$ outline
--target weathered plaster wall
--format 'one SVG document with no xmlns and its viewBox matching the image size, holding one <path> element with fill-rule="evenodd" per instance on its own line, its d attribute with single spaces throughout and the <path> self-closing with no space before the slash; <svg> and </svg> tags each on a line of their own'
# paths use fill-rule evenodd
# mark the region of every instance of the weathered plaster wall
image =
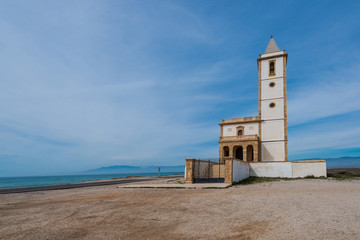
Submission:
<svg viewBox="0 0 360 240">
<path fill-rule="evenodd" d="M 262 122 L 261 132 L 262 140 L 262 141 L 266 141 L 273 140 L 271 141 L 278 140 L 285 140 L 284 123 L 284 121 L 282 120 L 276 120 L 272 121 L 266 121 Z"/>
<path fill-rule="evenodd" d="M 279 162 L 267 163 L 261 162 L 259 163 L 249 163 L 250 176 L 267 177 L 275 177 L 288 178 L 292 178 L 292 163 L 290 162 Z"/>
<path fill-rule="evenodd" d="M 261 147 L 262 162 L 263 161 L 285 161 L 285 142 L 262 142 Z"/>
<path fill-rule="evenodd" d="M 234 160 L 233 163 L 233 182 L 237 182 L 247 178 L 249 177 L 249 164 L 245 162 L 237 160 Z"/>
<path fill-rule="evenodd" d="M 281 119 L 284 118 L 284 100 L 282 99 L 274 99 L 272 100 L 265 100 L 261 102 L 262 118 L 262 120 Z M 271 108 L 269 105 L 272 103 L 275 103 L 275 107 Z"/>
<path fill-rule="evenodd" d="M 265 99 L 278 98 L 284 97 L 283 90 L 283 78 L 277 78 L 279 79 L 275 79 L 265 80 L 261 82 L 261 87 L 262 89 L 261 94 L 261 98 L 265 100 Z M 272 81 L 275 85 L 272 87 L 270 87 L 270 83 L 272 83 Z"/>
<path fill-rule="evenodd" d="M 321 160 L 319 161 L 303 161 L 281 162 L 271 162 L 263 163 L 265 162 L 257 163 L 249 163 L 249 176 L 268 177 L 274 177 L 297 178 L 301 178 L 309 176 L 320 177 L 327 177 L 326 162 Z"/>
<path fill-rule="evenodd" d="M 308 162 L 310 163 L 303 162 L 299 162 L 293 161 L 292 163 L 292 167 L 293 177 L 296 178 L 300 177 L 300 178 L 308 176 L 321 177 L 326 177 L 327 175 L 326 166 L 326 162 Z"/>
</svg>

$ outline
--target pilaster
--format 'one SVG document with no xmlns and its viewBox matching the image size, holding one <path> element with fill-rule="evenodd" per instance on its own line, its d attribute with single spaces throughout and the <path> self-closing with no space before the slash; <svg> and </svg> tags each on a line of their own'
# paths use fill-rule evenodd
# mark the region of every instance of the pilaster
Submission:
<svg viewBox="0 0 360 240">
<path fill-rule="evenodd" d="M 226 157 L 225 160 L 225 183 L 232 184 L 233 182 L 233 158 L 229 157 Z"/>
<path fill-rule="evenodd" d="M 185 159 L 186 161 L 186 182 L 184 183 L 188 184 L 192 184 L 194 181 L 194 167 L 195 159 Z"/>
</svg>

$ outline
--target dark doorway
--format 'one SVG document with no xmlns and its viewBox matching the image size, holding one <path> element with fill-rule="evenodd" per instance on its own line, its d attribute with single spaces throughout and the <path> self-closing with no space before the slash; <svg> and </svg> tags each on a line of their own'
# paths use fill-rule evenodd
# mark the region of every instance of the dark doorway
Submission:
<svg viewBox="0 0 360 240">
<path fill-rule="evenodd" d="M 254 159 L 254 149 L 252 145 L 248 145 L 247 148 L 247 162 L 252 162 Z"/>
<path fill-rule="evenodd" d="M 243 160 L 243 148 L 244 147 L 240 146 L 236 148 L 236 152 L 235 157 L 237 159 Z"/>
<path fill-rule="evenodd" d="M 229 147 L 225 146 L 223 149 L 224 155 L 224 157 L 229 157 Z"/>
</svg>

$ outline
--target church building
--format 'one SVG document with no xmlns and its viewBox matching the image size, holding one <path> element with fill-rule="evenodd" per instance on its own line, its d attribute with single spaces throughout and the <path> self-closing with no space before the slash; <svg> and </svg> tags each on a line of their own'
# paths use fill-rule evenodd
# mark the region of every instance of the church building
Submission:
<svg viewBox="0 0 360 240">
<path fill-rule="evenodd" d="M 186 159 L 186 169 L 185 171 L 186 183 L 214 182 L 231 184 L 251 176 L 264 177 L 297 178 L 310 176 L 317 177 L 326 177 L 326 162 L 322 160 L 288 161 L 287 104 L 287 94 L 286 89 L 287 73 L 286 69 L 288 55 L 285 50 L 280 50 L 272 35 L 264 53 L 259 55 L 257 60 L 258 72 L 258 116 L 253 116 L 228 119 L 223 119 L 220 124 L 219 153 L 219 158 L 215 160 L 203 160 L 190 158 Z M 256 81 L 248 83 L 256 85 Z"/>
<path fill-rule="evenodd" d="M 231 157 L 248 162 L 283 161 L 288 161 L 287 117 L 286 79 L 286 75 L 287 55 L 285 50 L 280 50 L 272 36 L 271 37 L 264 54 L 260 54 L 258 59 L 259 95 L 258 116 L 228 119 L 223 119 L 220 124 L 221 130 L 219 144 L 219 157 Z"/>
</svg>

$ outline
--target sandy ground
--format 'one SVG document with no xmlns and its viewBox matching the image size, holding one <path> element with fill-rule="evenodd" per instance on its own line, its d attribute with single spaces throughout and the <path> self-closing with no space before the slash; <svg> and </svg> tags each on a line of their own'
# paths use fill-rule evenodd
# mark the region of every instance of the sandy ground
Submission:
<svg viewBox="0 0 360 240">
<path fill-rule="evenodd" d="M 249 185 L 242 185 L 224 189 L 145 189 L 119 188 L 115 185 L 74 189 L 14 194 L 0 195 L 0 239 L 360 239 L 360 180 L 346 181 L 307 179 L 302 180 L 271 182 Z"/>
</svg>

